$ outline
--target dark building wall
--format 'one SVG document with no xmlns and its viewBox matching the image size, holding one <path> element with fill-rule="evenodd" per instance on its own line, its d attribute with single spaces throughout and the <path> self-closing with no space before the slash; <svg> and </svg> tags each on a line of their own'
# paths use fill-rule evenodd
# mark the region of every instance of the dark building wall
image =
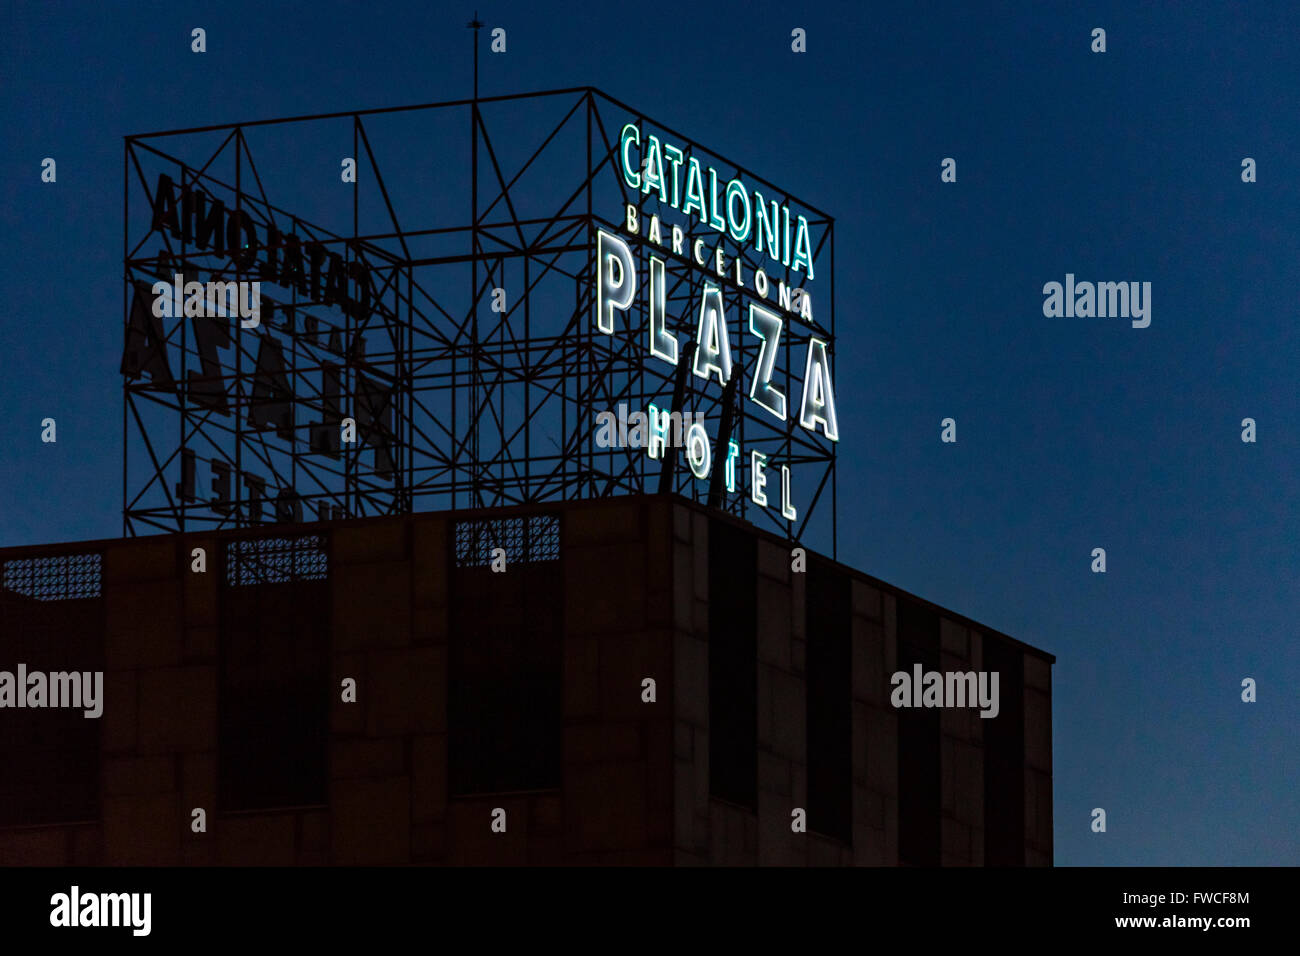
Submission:
<svg viewBox="0 0 1300 956">
<path fill-rule="evenodd" d="M 448 515 L 427 515 L 243 534 L 171 536 L 103 542 L 105 715 L 96 722 L 59 711 L 5 711 L 100 733 L 98 821 L 0 827 L 0 864 L 113 864 L 671 863 L 671 604 L 668 505 L 644 499 L 615 508 L 568 509 L 562 519 L 563 552 L 544 565 L 517 564 L 500 576 L 483 567 L 457 568 Z M 328 580 L 235 587 L 226 582 L 225 552 L 233 540 L 302 537 L 319 532 L 328 558 Z M 448 731 L 449 673 L 456 652 L 466 686 L 458 709 L 469 720 L 509 702 L 532 723 L 554 730 L 553 752 L 505 760 L 498 749 L 509 722 Z M 531 637 L 550 634 L 547 647 L 511 646 L 510 621 L 527 620 Z M 465 786 L 452 786 L 449 750 L 454 738 L 470 763 Z M 658 706 L 641 703 L 642 677 L 658 675 Z M 24 659 L 24 644 L 1 640 L 4 668 Z M 313 643 L 324 626 L 315 691 L 310 688 Z M 207 812 L 207 833 L 191 832 L 191 809 Z M 506 810 L 506 834 L 490 831 L 493 809 Z M 190 571 L 192 549 L 206 551 L 207 572 Z M 345 677 L 357 681 L 356 703 L 340 699 Z M 519 666 L 484 670 L 485 654 Z M 35 550 L 58 554 L 80 550 L 73 545 Z M 539 614 L 549 608 L 555 619 L 538 624 Z M 64 612 L 75 602 L 45 602 Z M 549 666 L 550 681 L 534 679 Z"/>
<path fill-rule="evenodd" d="M 674 681 L 678 691 L 674 751 L 676 861 L 680 864 L 767 865 L 985 865 L 985 849 L 985 727 L 998 726 L 1024 738 L 1024 759 L 1009 770 L 1023 774 L 1022 838 L 999 833 L 999 847 L 1011 863 L 1049 866 L 1052 860 L 1050 657 L 849 569 L 808 556 L 808 573 L 793 573 L 790 545 L 757 533 L 756 566 L 757 731 L 756 810 L 714 792 L 708 776 L 715 748 L 729 745 L 724 736 L 711 732 L 708 670 L 712 591 L 710 532 L 728 521 L 680 504 L 675 507 L 673 543 L 676 620 Z M 850 764 L 849 841 L 817 830 L 818 802 L 808 787 L 826 776 L 810 760 L 810 741 L 835 717 L 836 707 L 809 699 L 809 689 L 819 687 L 815 654 L 810 685 L 809 645 L 828 640 L 826 635 L 809 635 L 808 626 L 835 627 L 836 612 L 807 608 L 810 585 L 821 601 L 832 600 L 837 575 L 848 590 Z M 980 718 L 978 709 L 897 710 L 890 702 L 890 676 L 917 661 L 943 671 L 982 670 L 986 644 L 999 649 L 1001 706 L 1014 717 Z M 792 832 L 793 810 L 809 811 L 807 834 Z M 908 826 L 912 860 L 904 856 L 900 825 Z M 1023 682 L 1013 675 L 1023 664 Z"/>
<path fill-rule="evenodd" d="M 685 503 L 649 497 L 596 500 L 541 509 L 560 516 L 559 545 L 547 558 L 494 575 L 456 540 L 467 521 L 519 520 L 519 511 L 417 515 L 232 533 L 155 537 L 0 551 L 0 562 L 39 554 L 102 553 L 103 718 L 84 722 L 99 737 L 95 820 L 0 825 L 0 864 L 93 864 L 897 864 L 900 858 L 901 713 L 889 705 L 889 675 L 898 669 L 898 602 L 912 598 L 830 561 L 814 566 L 819 607 L 807 607 L 808 574 L 793 573 L 787 543 Z M 1051 863 L 1050 658 L 928 605 L 938 617 L 941 666 L 979 669 L 989 641 L 1023 664 L 1020 777 L 997 776 L 998 787 L 1018 781 L 1023 793 L 1021 826 L 1024 841 L 1008 851 L 1013 862 Z M 988 721 L 968 711 L 940 711 L 925 752 L 938 756 L 935 831 L 942 864 L 985 864 Z M 232 583 L 226 560 L 239 541 L 319 537 L 327 575 L 251 586 Z M 0 668 L 12 668 L 27 649 L 0 636 Z M 521 737 L 515 720 L 485 720 L 504 707 L 531 720 Z M 809 670 L 819 693 L 848 692 L 848 703 L 808 697 Z M 793 809 L 810 810 L 808 834 L 791 832 Z M 207 812 L 207 833 L 191 832 L 191 809 Z M 494 808 L 506 810 L 506 834 L 489 828 Z M 190 570 L 194 548 L 206 550 L 207 572 Z M 356 680 L 356 703 L 340 700 L 343 679 Z M 642 701 L 644 679 L 656 681 L 656 703 Z M 281 693 L 258 682 L 258 673 L 277 674 Z M 752 615 L 738 614 L 737 593 L 753 601 Z M 834 663 L 848 657 L 849 675 L 837 680 Z M 247 739 L 259 722 L 270 729 L 260 740 Z M 843 779 L 852 790 L 846 800 L 833 791 Z M 1017 752 L 1004 732 L 1000 754 Z M 501 766 L 514 747 L 526 756 Z"/>
<path fill-rule="evenodd" d="M 98 755 L 101 745 L 100 723 L 83 717 L 83 710 L 9 709 L 0 725 L 0 827 L 71 820 L 92 821 L 99 819 L 100 788 Z M 40 672 L 70 672 L 86 668 L 95 670 L 103 668 L 104 604 L 102 597 L 76 596 L 61 601 L 46 601 L 0 589 L 0 645 L 11 658 L 6 668 L 12 672 L 19 661 Z M 28 583 L 38 590 L 36 566 L 26 565 Z M 84 562 L 98 568 L 102 556 L 96 555 Z M 44 587 L 52 583 L 47 576 Z"/>
<path fill-rule="evenodd" d="M 981 719 L 978 709 L 944 709 L 939 712 L 941 809 L 940 852 L 942 865 L 986 864 L 984 826 L 984 769 L 983 736 L 985 728 L 1002 718 Z M 992 639 L 951 619 L 941 617 L 939 636 L 939 664 L 942 671 L 981 671 L 985 668 L 984 647 Z M 1008 703 L 1006 675 L 1000 675 L 1000 695 L 1003 706 Z"/>
<path fill-rule="evenodd" d="M 1037 654 L 1025 653 L 1023 657 L 1024 673 L 1025 797 L 1025 828 L 1026 864 L 1033 866 L 1047 866 L 1053 863 L 1052 713 L 1051 702 L 1051 661 Z"/>
</svg>

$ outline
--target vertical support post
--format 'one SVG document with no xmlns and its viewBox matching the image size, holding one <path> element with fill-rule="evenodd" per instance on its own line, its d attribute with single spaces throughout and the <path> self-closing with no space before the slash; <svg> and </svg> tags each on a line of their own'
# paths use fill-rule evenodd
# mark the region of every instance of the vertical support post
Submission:
<svg viewBox="0 0 1300 956">
<path fill-rule="evenodd" d="M 132 283 L 127 262 L 129 251 L 129 174 L 131 150 L 131 139 L 125 138 L 124 144 L 123 187 L 123 260 L 124 275 L 123 310 L 124 321 L 129 320 L 130 298 Z M 128 455 L 129 451 L 128 422 L 128 405 L 130 400 L 129 383 L 124 376 L 123 382 L 122 427 L 122 467 L 123 537 L 129 536 L 131 530 L 128 514 Z"/>
<path fill-rule="evenodd" d="M 471 107 L 471 245 L 469 301 L 472 312 L 470 324 L 470 401 L 466 420 L 468 432 L 467 437 L 471 475 L 470 488 L 470 507 L 483 507 L 478 470 L 478 422 L 480 415 L 479 373 L 478 286 L 477 276 L 479 251 L 477 205 L 478 167 L 478 129 L 480 121 L 478 99 L 478 65 L 479 31 L 483 26 L 476 13 L 467 26 L 473 31 L 473 97 Z"/>
</svg>

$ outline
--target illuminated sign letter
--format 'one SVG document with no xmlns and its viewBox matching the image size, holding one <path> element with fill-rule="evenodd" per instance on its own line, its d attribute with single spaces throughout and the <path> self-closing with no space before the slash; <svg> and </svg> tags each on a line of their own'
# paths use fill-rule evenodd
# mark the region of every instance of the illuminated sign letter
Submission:
<svg viewBox="0 0 1300 956">
<path fill-rule="evenodd" d="M 795 247 L 792 271 L 798 271 L 802 263 L 806 267 L 808 279 L 813 280 L 814 272 L 810 242 L 808 222 L 804 216 L 800 215 L 797 220 Z"/>
<path fill-rule="evenodd" d="M 725 202 L 728 225 L 731 237 L 738 242 L 743 242 L 749 238 L 752 222 L 752 211 L 749 194 L 739 180 L 732 179 L 727 185 Z M 733 214 L 736 198 L 740 199 L 740 206 L 743 213 L 743 218 L 739 224 Z"/>
<path fill-rule="evenodd" d="M 711 449 L 707 434 L 703 426 L 697 422 L 693 422 L 687 431 L 687 456 L 692 473 L 699 479 L 707 478 L 710 470 L 711 456 Z"/>
<path fill-rule="evenodd" d="M 664 360 L 670 364 L 676 365 L 678 360 L 678 341 L 666 328 L 665 262 L 651 255 L 649 262 L 650 274 L 649 337 L 651 354 Z"/>
<path fill-rule="evenodd" d="M 798 514 L 791 501 L 791 473 L 788 465 L 781 465 L 782 479 L 782 504 L 781 508 L 782 516 L 789 520 L 795 520 Z"/>
<path fill-rule="evenodd" d="M 782 421 L 786 420 L 786 396 L 770 382 L 776 360 L 783 323 L 779 315 L 761 306 L 750 302 L 750 330 L 763 341 L 752 376 L 749 398 Z"/>
<path fill-rule="evenodd" d="M 671 167 L 672 183 L 672 197 L 670 203 L 673 208 L 679 208 L 681 195 L 680 166 L 684 156 L 681 149 L 671 144 L 664 144 L 664 154 Z"/>
<path fill-rule="evenodd" d="M 725 464 L 725 477 L 727 492 L 733 492 L 736 490 L 736 469 L 735 464 L 740 450 L 738 442 L 731 438 L 728 443 L 728 452 Z"/>
<path fill-rule="evenodd" d="M 770 218 L 768 211 L 769 207 L 764 201 L 762 194 L 755 190 L 754 199 L 757 206 L 757 223 L 755 227 L 756 241 L 756 250 L 760 253 L 764 251 L 766 238 L 766 246 L 772 258 L 779 258 L 779 251 L 777 239 L 777 233 L 779 217 L 779 208 L 777 200 L 772 200 L 770 204 Z"/>
<path fill-rule="evenodd" d="M 699 162 L 696 158 L 692 157 L 688 159 L 688 170 L 685 193 L 685 202 L 682 208 L 682 213 L 689 214 L 693 208 L 698 210 L 700 219 L 704 219 L 707 214 L 705 209 L 701 168 Z"/>
<path fill-rule="evenodd" d="M 654 459 L 658 459 L 662 457 L 666 448 L 668 427 L 670 420 L 670 413 L 666 410 L 661 411 L 653 404 L 648 405 L 649 431 L 647 446 L 647 454 Z"/>
<path fill-rule="evenodd" d="M 832 382 L 826 351 L 826 344 L 815 338 L 810 338 L 805 368 L 800 423 L 804 428 L 815 432 L 817 423 L 821 422 L 826 438 L 838 442 L 838 430 Z"/>
<path fill-rule="evenodd" d="M 637 126 L 629 123 L 622 128 L 620 139 L 620 153 L 624 180 L 630 188 L 637 189 L 641 187 L 641 175 L 638 168 L 629 161 L 628 152 L 628 145 L 634 141 L 639 147 L 640 141 L 640 132 Z"/>
<path fill-rule="evenodd" d="M 641 188 L 643 193 L 648 193 L 653 189 L 658 191 L 661 202 L 667 202 L 667 188 L 665 183 L 661 149 L 659 139 L 653 135 L 648 138 L 649 146 L 645 156 L 644 163 L 645 169 Z"/>
<path fill-rule="evenodd" d="M 707 221 L 710 226 L 720 232 L 725 232 L 727 227 L 722 210 L 723 202 L 719 197 L 717 171 L 710 165 L 709 170 L 710 192 L 710 204 Z"/>
<path fill-rule="evenodd" d="M 721 289 L 706 283 L 702 297 L 696 339 L 697 346 L 694 358 L 694 374 L 698 377 L 708 379 L 716 370 L 721 385 L 725 386 L 731 377 L 732 367 Z"/>
<path fill-rule="evenodd" d="M 631 304 L 635 293 L 634 261 L 628 245 L 621 238 L 598 229 L 596 258 L 599 275 L 597 286 L 597 327 L 605 334 L 614 334 L 614 310 L 626 311 Z"/>
<path fill-rule="evenodd" d="M 789 266 L 791 262 L 790 219 L 788 206 L 781 206 L 782 217 L 783 239 L 781 251 L 781 261 L 783 265 Z"/>
<path fill-rule="evenodd" d="M 756 450 L 751 452 L 751 496 L 753 501 L 760 506 L 766 506 L 768 502 L 765 492 L 766 478 L 764 471 L 768 456 Z"/>
</svg>

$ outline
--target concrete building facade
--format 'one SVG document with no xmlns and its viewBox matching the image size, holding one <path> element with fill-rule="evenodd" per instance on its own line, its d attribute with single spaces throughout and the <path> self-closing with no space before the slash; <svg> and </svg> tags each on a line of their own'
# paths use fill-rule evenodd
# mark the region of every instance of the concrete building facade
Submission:
<svg viewBox="0 0 1300 956">
<path fill-rule="evenodd" d="M 0 550 L 0 671 L 103 671 L 102 717 L 48 708 L 0 708 L 0 865 L 432 864 L 1051 865 L 1052 856 L 1051 655 L 815 554 L 793 555 L 789 542 L 678 498 L 631 496 L 524 508 L 418 514 L 224 533 L 170 535 Z M 1000 673 L 1000 709 L 992 719 L 973 707 L 897 708 L 891 704 L 891 674 L 924 671 Z"/>
</svg>

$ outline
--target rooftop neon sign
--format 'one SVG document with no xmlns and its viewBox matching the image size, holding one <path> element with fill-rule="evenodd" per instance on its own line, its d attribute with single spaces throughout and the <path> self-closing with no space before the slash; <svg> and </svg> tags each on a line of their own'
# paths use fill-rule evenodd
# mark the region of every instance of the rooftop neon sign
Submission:
<svg viewBox="0 0 1300 956">
<path fill-rule="evenodd" d="M 687 215 L 694 213 L 699 221 L 720 232 L 727 233 L 737 243 L 752 242 L 756 251 L 797 272 L 804 268 L 810 281 L 815 277 L 808 220 L 796 213 L 793 233 L 789 206 L 776 200 L 767 201 L 760 191 L 747 188 L 737 175 L 720 186 L 717 170 L 712 166 L 703 167 L 695 156 L 687 157 L 680 147 L 649 134 L 646 138 L 639 165 L 632 162 L 633 148 L 642 146 L 641 130 L 630 122 L 621 130 L 619 150 L 623 178 L 628 187 L 645 193 L 656 192 L 660 201 Z"/>
</svg>

